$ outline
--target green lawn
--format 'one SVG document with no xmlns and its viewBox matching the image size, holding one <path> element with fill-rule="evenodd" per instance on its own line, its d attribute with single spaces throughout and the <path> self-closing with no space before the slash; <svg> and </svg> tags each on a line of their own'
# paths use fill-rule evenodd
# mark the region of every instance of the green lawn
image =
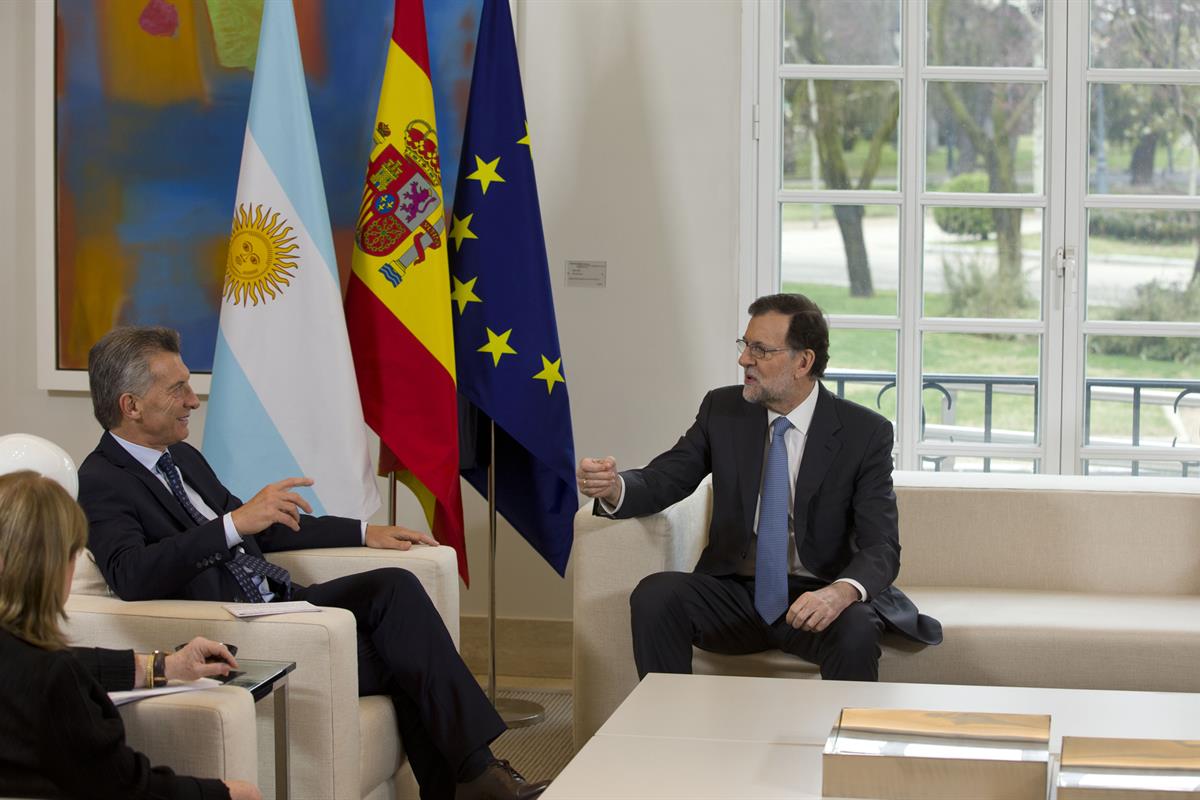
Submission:
<svg viewBox="0 0 1200 800">
<path fill-rule="evenodd" d="M 1039 337 L 1029 335 L 1007 338 L 965 333 L 935 333 L 925 335 L 922 353 L 925 373 L 1037 376 L 1039 369 Z M 894 372 L 896 368 L 896 335 L 889 331 L 835 328 L 831 333 L 830 369 L 861 369 Z M 850 298 L 847 288 L 827 285 L 786 283 L 783 291 L 804 293 L 824 308 L 836 309 L 837 313 L 896 317 L 896 292 L 879 290 L 870 298 Z M 1130 356 L 1089 354 L 1086 361 L 1089 376 L 1197 379 L 1197 367 L 1170 361 L 1153 361 Z M 1000 429 L 1031 430 L 1035 419 L 1031 396 L 996 394 L 993 409 L 993 426 Z M 1098 401 L 1093 404 L 1092 430 L 1096 435 L 1130 436 L 1132 408 L 1128 402 Z M 983 427 L 983 392 L 959 390 L 955 403 L 954 423 Z M 1143 436 L 1170 437 L 1173 431 L 1159 408 L 1148 404 L 1142 411 L 1141 430 Z M 927 421 L 941 421 L 943 396 L 935 390 L 924 391 Z M 846 390 L 851 399 L 874 408 L 880 386 L 857 386 Z M 932 294 L 926 296 L 926 316 L 942 316 L 948 304 L 944 295 Z M 895 389 L 890 389 L 880 398 L 880 411 L 895 418 Z"/>
</svg>

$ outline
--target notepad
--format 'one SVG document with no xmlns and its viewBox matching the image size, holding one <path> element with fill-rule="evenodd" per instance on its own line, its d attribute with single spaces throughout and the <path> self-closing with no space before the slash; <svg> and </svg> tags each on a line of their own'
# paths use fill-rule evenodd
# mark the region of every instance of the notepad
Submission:
<svg viewBox="0 0 1200 800">
<path fill-rule="evenodd" d="M 207 689 L 222 685 L 220 681 L 210 678 L 200 678 L 193 681 L 181 682 L 174 682 L 162 687 L 109 692 L 108 695 L 114 706 L 119 706 L 140 700 L 158 696 Z"/>
<path fill-rule="evenodd" d="M 240 603 L 224 604 L 223 608 L 237 618 L 250 618 L 289 613 L 321 612 L 321 608 L 306 601 L 290 601 L 288 602 L 266 603 Z"/>
</svg>

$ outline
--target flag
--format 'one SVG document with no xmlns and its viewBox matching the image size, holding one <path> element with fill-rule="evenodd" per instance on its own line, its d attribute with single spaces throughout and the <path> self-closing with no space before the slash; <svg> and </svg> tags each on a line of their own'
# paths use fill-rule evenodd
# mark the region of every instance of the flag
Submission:
<svg viewBox="0 0 1200 800">
<path fill-rule="evenodd" d="M 496 422 L 495 500 L 499 512 L 561 575 L 565 571 L 573 539 L 573 519 L 579 505 L 574 480 L 574 450 L 566 376 L 560 350 L 512 25 L 506 0 L 485 0 L 480 24 L 450 233 L 458 388 L 464 402 L 464 477 L 482 494 L 487 494 L 488 422 Z"/>
<path fill-rule="evenodd" d="M 203 451 L 225 483 L 237 494 L 247 499 L 268 483 L 296 475 L 314 478 L 314 487 L 301 490 L 316 512 L 367 520 L 381 504 L 370 462 L 367 439 L 341 303 L 341 290 L 291 0 L 269 0 L 265 4 L 228 252 Z"/>
<path fill-rule="evenodd" d="M 357 221 L 352 268 L 346 299 L 346 314 L 364 416 L 381 438 L 380 469 L 395 469 L 420 500 L 436 539 L 457 549 L 460 575 L 468 581 L 459 477 L 455 366 L 439 151 L 422 0 L 396 0 L 393 26 L 373 135 L 373 144 Z"/>
</svg>

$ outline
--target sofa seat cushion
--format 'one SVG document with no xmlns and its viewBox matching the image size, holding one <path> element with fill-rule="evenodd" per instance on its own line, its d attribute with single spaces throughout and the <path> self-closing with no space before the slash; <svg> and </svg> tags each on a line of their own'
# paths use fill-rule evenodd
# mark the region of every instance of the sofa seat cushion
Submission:
<svg viewBox="0 0 1200 800">
<path fill-rule="evenodd" d="M 913 587 L 904 589 L 920 610 L 942 621 L 946 641 L 935 647 L 924 647 L 890 632 L 884 638 L 880 666 L 880 680 L 902 682 L 1200 692 L 1200 613 L 1200 596 L 1115 595 L 1017 590 Z M 816 666 L 775 650 L 748 656 L 724 656 L 695 650 L 694 669 L 697 673 L 777 677 L 817 677 Z"/>
<path fill-rule="evenodd" d="M 359 710 L 360 746 L 360 784 L 363 794 L 367 796 L 372 788 L 390 781 L 399 768 L 403 754 L 401 744 L 397 732 L 395 710 L 391 699 L 384 695 L 373 695 L 359 698 Z"/>
</svg>

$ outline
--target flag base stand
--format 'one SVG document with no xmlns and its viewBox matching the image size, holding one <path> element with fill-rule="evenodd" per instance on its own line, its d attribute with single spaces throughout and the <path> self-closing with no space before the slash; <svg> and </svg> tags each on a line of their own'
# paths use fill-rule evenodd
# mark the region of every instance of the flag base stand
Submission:
<svg viewBox="0 0 1200 800">
<path fill-rule="evenodd" d="M 497 712 L 509 728 L 519 728 L 532 726 L 543 721 L 545 713 L 544 707 L 535 702 L 511 698 L 500 698 L 494 701 L 494 706 Z"/>
<path fill-rule="evenodd" d="M 497 515 L 495 500 L 495 422 L 490 421 L 490 446 L 491 452 L 488 469 L 489 559 L 489 610 L 488 614 L 489 650 L 488 699 L 509 728 L 529 727 L 543 721 L 545 714 L 544 707 L 535 702 L 509 698 L 496 698 L 496 577 Z"/>
</svg>

